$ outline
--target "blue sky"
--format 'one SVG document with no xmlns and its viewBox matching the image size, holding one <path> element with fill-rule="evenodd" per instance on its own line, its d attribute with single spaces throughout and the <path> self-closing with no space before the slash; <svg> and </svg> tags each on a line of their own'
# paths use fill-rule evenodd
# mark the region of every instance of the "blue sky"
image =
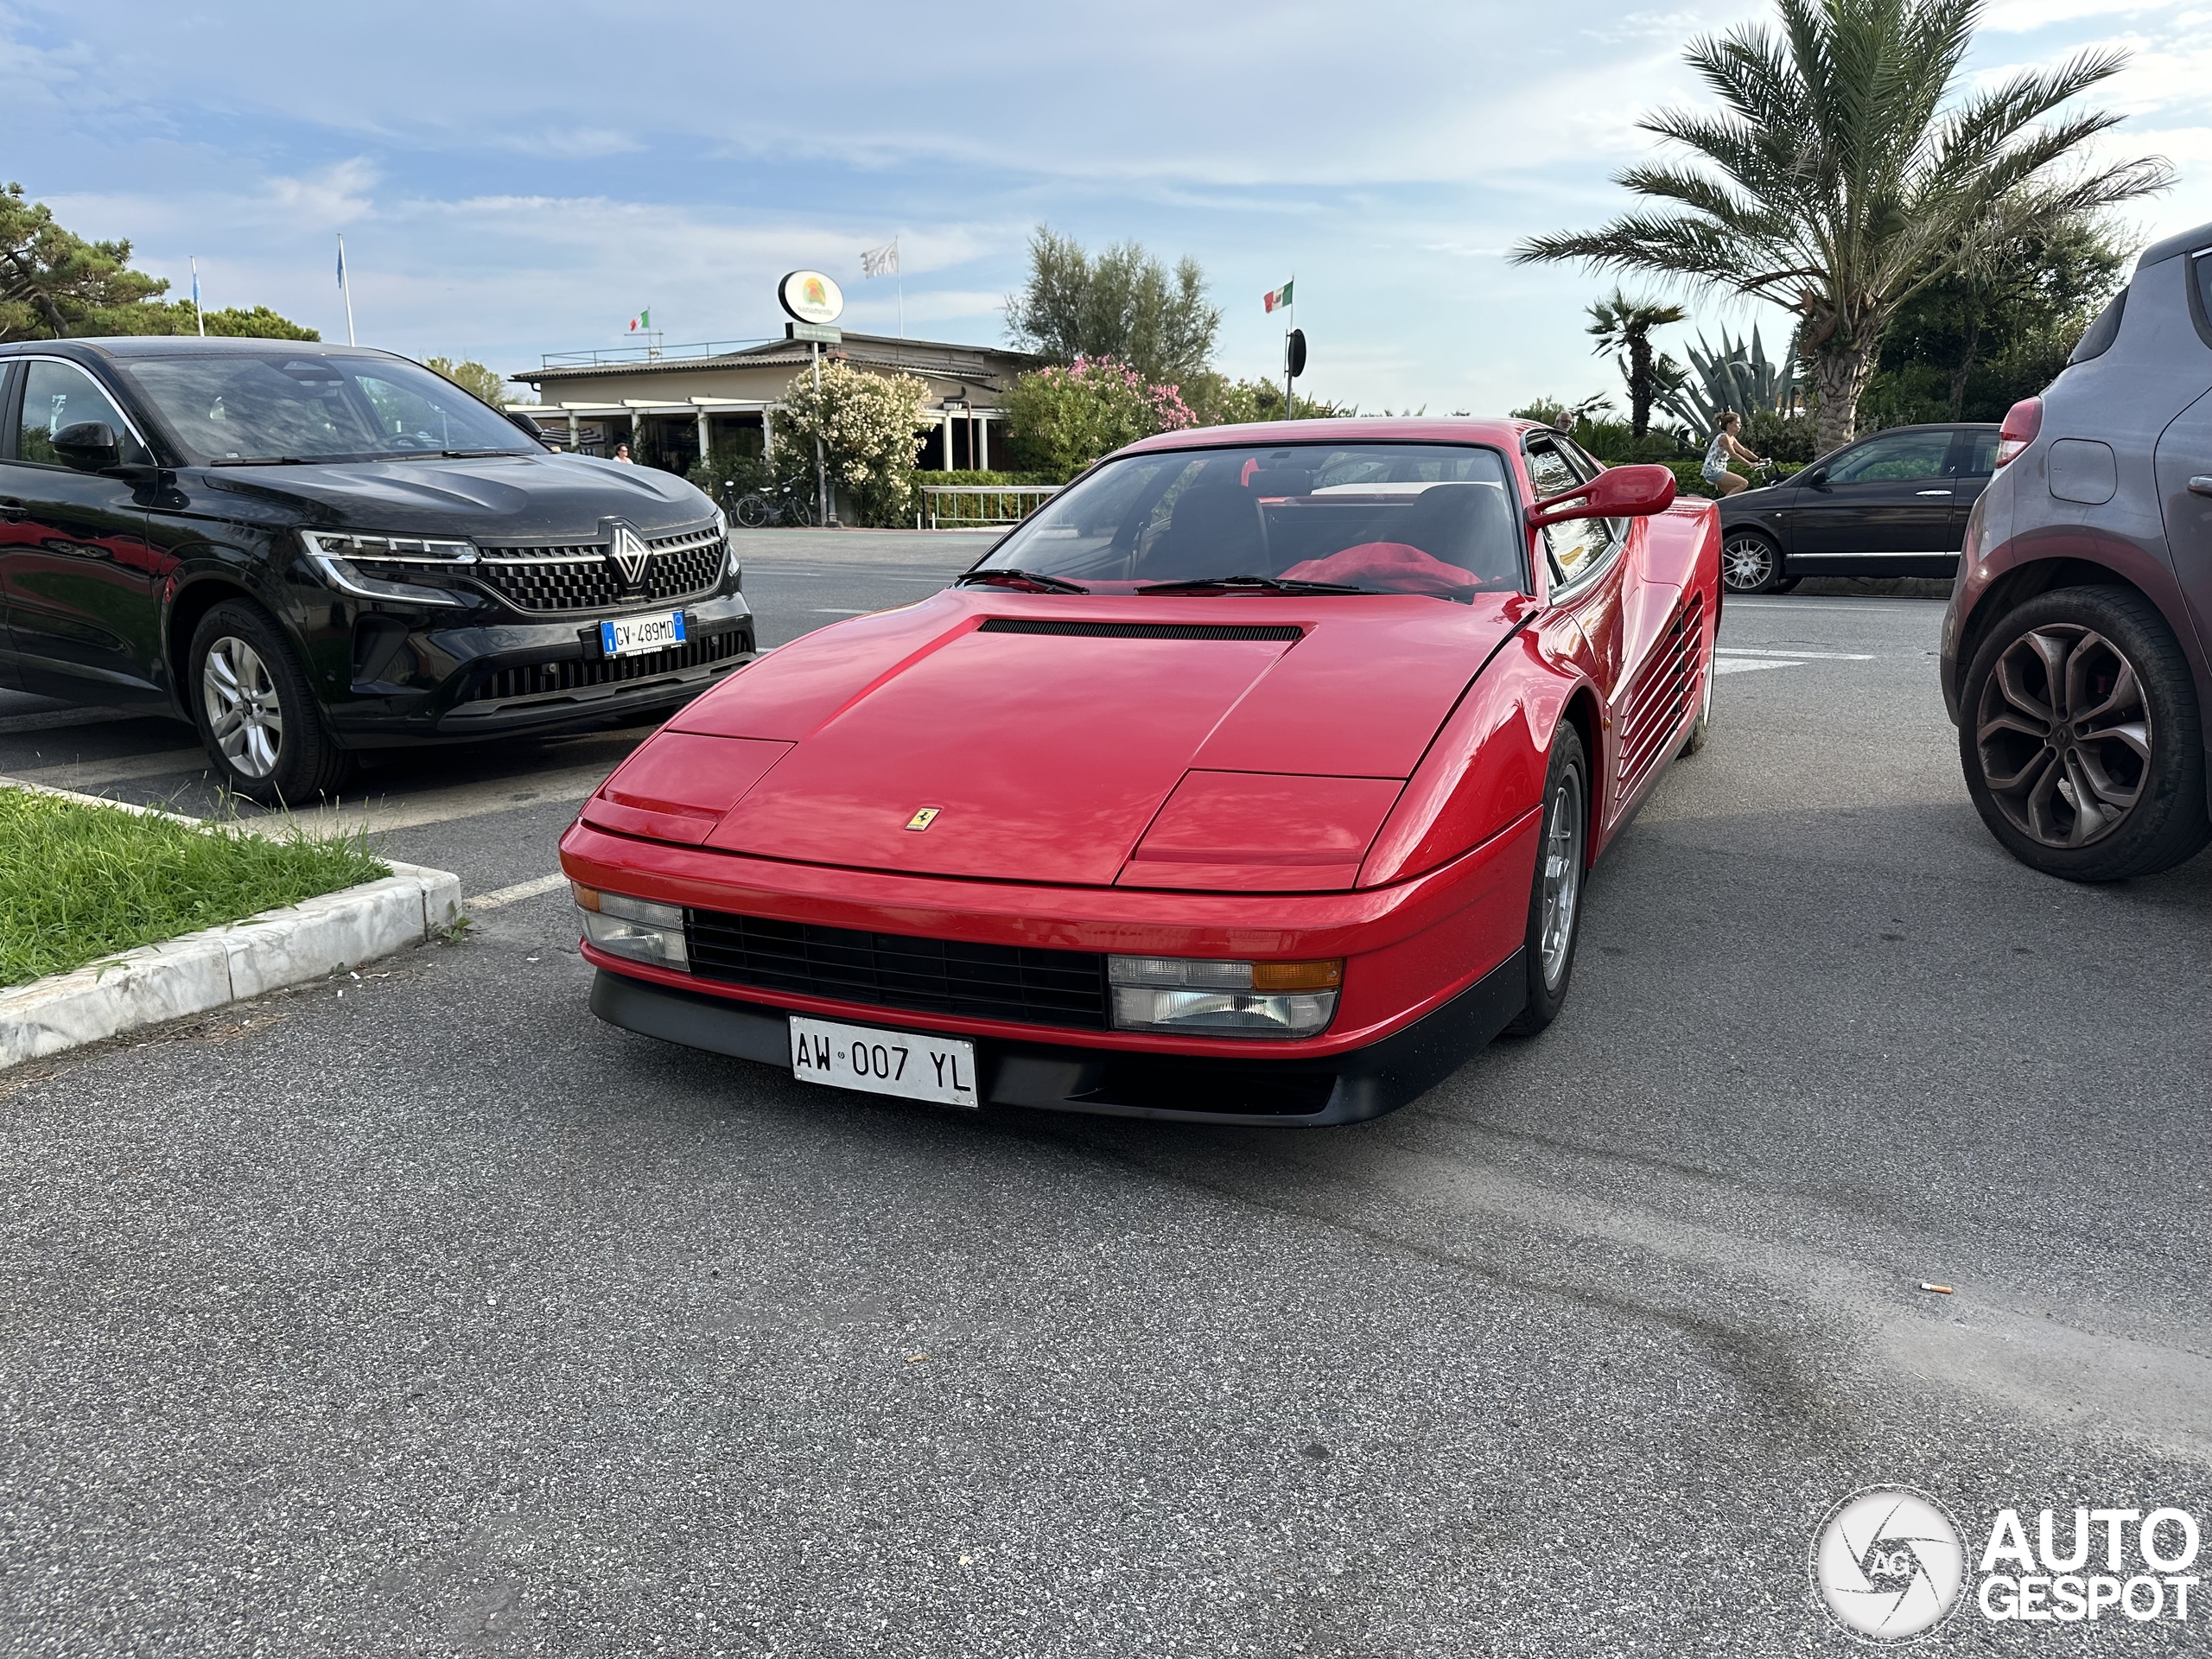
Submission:
<svg viewBox="0 0 2212 1659">
<path fill-rule="evenodd" d="M 849 328 L 893 330 L 893 283 L 860 279 L 861 250 L 899 237 L 909 334 L 995 342 L 1031 227 L 1041 220 L 1093 245 L 1126 238 L 1202 262 L 1224 312 L 1221 366 L 1238 375 L 1273 372 L 1281 339 L 1259 296 L 1294 274 L 1313 356 L 1306 387 L 1366 408 L 1500 410 L 1536 395 L 1618 391 L 1611 367 L 1588 354 L 1581 308 L 1609 284 L 1575 270 L 1510 267 L 1502 252 L 1526 233 L 1598 224 L 1626 200 L 1609 176 L 1648 148 L 1633 121 L 1652 105 L 1699 97 L 1679 60 L 1682 41 L 1766 10 L 1724 0 L 1692 10 L 1586 5 L 1127 0 L 1111 7 L 581 5 L 476 0 L 439 7 L 0 0 L 0 61 L 11 115 L 5 171 L 85 235 L 130 237 L 144 268 L 184 281 L 196 254 L 208 305 L 265 303 L 342 340 L 334 237 L 346 233 L 360 340 L 410 353 L 474 356 L 511 373 L 555 351 L 620 344 L 626 319 L 647 304 L 671 343 L 779 333 L 772 284 L 785 269 L 818 265 L 846 284 Z M 2106 100 L 2128 111 L 2113 153 L 2169 156 L 2182 183 L 2133 217 L 2145 239 L 2212 216 L 2212 10 L 2133 0 L 1994 0 L 1970 69 L 1985 77 L 2110 42 L 2136 54 Z M 1752 314 L 1702 302 L 1695 321 L 1743 327 Z"/>
</svg>

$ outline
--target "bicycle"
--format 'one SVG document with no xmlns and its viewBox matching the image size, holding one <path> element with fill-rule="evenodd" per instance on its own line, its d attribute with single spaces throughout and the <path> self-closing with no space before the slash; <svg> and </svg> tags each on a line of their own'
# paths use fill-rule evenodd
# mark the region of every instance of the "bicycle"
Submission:
<svg viewBox="0 0 2212 1659">
<path fill-rule="evenodd" d="M 769 493 L 749 493 L 739 498 L 731 512 L 740 527 L 756 529 L 775 524 L 802 526 L 812 524 L 814 504 L 810 495 L 797 483 L 788 483 Z"/>
</svg>

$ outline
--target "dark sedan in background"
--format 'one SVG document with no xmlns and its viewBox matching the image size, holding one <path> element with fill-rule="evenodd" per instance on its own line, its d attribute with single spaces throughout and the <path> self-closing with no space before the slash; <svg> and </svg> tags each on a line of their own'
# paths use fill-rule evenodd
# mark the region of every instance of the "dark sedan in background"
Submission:
<svg viewBox="0 0 2212 1659">
<path fill-rule="evenodd" d="M 1822 457 L 1789 479 L 1727 499 L 1721 505 L 1724 580 L 1730 592 L 1750 593 L 1785 590 L 1804 576 L 1819 575 L 1951 577 L 1955 575 L 1968 514 L 1994 472 L 1999 430 L 1995 423 L 1948 423 L 1888 429 Z"/>
</svg>

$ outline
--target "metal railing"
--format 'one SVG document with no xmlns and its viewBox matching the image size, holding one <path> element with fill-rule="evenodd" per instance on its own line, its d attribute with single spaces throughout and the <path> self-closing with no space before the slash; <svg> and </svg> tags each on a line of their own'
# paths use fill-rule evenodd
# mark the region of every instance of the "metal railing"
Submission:
<svg viewBox="0 0 2212 1659">
<path fill-rule="evenodd" d="M 688 359 L 725 355 L 741 348 L 769 343 L 770 336 L 757 339 L 702 342 L 670 346 L 642 346 L 542 354 L 542 368 L 596 366 L 679 359 Z"/>
<path fill-rule="evenodd" d="M 923 510 L 917 514 L 917 529 L 925 515 L 929 529 L 983 526 L 1018 523 L 1060 491 L 1060 486 L 922 486 Z"/>
</svg>

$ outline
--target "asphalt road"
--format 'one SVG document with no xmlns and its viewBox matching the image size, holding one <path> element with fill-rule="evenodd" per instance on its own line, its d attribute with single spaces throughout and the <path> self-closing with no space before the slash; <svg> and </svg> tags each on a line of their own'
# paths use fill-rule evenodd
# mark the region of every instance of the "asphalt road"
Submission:
<svg viewBox="0 0 2212 1659">
<path fill-rule="evenodd" d="M 1968 806 L 1933 678 L 1938 603 L 1804 591 L 1728 605 L 1712 744 L 1675 769 L 1595 875 L 1573 999 L 1543 1038 L 1495 1045 L 1411 1108 L 1351 1130 L 1270 1132 L 936 1109 L 841 1094 L 597 1026 L 565 894 L 505 892 L 551 873 L 556 834 L 628 738 L 387 765 L 370 782 L 391 854 L 460 870 L 483 905 L 468 935 L 338 981 L 0 1076 L 0 1654 L 1811 1655 L 1848 1651 L 1808 1595 L 1807 1542 L 1827 1508 L 1862 1484 L 1910 1482 L 1948 1502 L 1977 1556 L 1995 1510 L 2177 1504 L 2212 1519 L 2212 1271 L 2210 855 L 2157 880 L 2089 890 L 2035 877 L 1999 852 Z M 760 531 L 747 579 L 770 640 L 928 591 L 982 543 Z M 189 772 L 154 770 L 187 739 L 149 721 L 26 727 L 57 711 L 21 699 L 0 710 L 0 765 L 139 798 L 196 798 Z M 1920 1652 L 2167 1653 L 2206 1642 L 2197 1624 L 1948 1625 Z"/>
</svg>

